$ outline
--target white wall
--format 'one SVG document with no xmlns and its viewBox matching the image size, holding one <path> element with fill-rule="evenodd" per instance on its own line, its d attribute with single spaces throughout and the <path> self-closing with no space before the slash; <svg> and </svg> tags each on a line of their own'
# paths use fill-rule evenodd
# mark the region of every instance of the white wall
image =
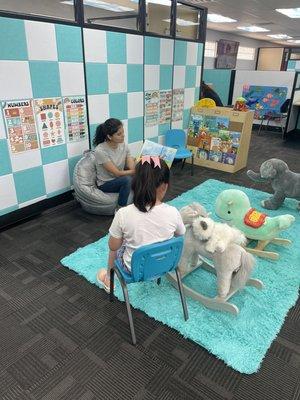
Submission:
<svg viewBox="0 0 300 400">
<path fill-rule="evenodd" d="M 235 40 L 240 42 L 240 46 L 247 47 L 253 47 L 257 49 L 260 47 L 283 47 L 272 43 L 253 39 L 242 36 L 229 33 L 211 30 L 207 30 L 206 41 L 217 41 L 221 39 Z M 255 60 L 237 60 L 236 69 L 239 70 L 255 70 L 257 51 L 256 49 Z M 209 69 L 213 69 L 214 67 L 215 58 L 208 57 L 210 58 L 205 57 L 204 68 Z"/>
</svg>

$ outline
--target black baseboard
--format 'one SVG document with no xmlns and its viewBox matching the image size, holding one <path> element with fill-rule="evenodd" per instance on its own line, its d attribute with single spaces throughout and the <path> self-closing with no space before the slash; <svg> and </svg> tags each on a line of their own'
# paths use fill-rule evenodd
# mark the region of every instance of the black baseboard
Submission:
<svg viewBox="0 0 300 400">
<path fill-rule="evenodd" d="M 57 206 L 68 201 L 73 200 L 73 191 L 69 191 L 67 192 L 51 198 L 43 200 L 31 205 L 14 211 L 4 215 L 0 217 L 0 231 L 19 223 L 37 216 L 49 208 Z"/>
</svg>

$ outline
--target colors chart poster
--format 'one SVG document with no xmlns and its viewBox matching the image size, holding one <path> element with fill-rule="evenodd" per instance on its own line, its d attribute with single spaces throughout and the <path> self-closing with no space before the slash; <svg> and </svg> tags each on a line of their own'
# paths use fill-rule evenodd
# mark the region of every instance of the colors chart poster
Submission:
<svg viewBox="0 0 300 400">
<path fill-rule="evenodd" d="M 2 106 L 7 132 L 7 136 L 11 151 L 11 152 L 15 154 L 39 148 L 37 133 L 35 122 L 32 100 L 19 100 L 17 101 L 11 101 L 3 102 Z"/>
<path fill-rule="evenodd" d="M 62 98 L 45 98 L 35 100 L 35 105 L 36 119 L 39 133 L 40 137 L 41 148 L 46 148 L 51 147 L 65 143 L 64 126 L 64 122 L 62 102 Z"/>
<path fill-rule="evenodd" d="M 75 96 L 71 97 L 64 97 L 63 100 L 65 116 L 67 130 L 67 134 L 68 142 L 74 142 L 83 140 L 87 138 L 88 129 L 87 128 L 86 102 L 84 96 Z"/>
</svg>

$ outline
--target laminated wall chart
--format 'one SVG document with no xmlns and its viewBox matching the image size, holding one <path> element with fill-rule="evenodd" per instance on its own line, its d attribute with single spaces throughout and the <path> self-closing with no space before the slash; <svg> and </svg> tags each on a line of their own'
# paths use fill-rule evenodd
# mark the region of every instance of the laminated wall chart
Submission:
<svg viewBox="0 0 300 400">
<path fill-rule="evenodd" d="M 73 142 L 87 139 L 87 126 L 86 107 L 85 96 L 74 96 L 72 97 L 64 97 L 63 100 L 65 117 L 67 130 L 67 134 L 68 142 Z"/>
<path fill-rule="evenodd" d="M 39 148 L 36 125 L 35 124 L 34 113 L 32 100 L 15 101 L 2 102 L 3 113 L 7 131 L 7 135 L 10 147 L 12 153 L 18 153 Z"/>
<path fill-rule="evenodd" d="M 166 123 L 171 121 L 172 105 L 172 91 L 170 90 L 161 90 L 160 93 L 160 123 Z"/>
<path fill-rule="evenodd" d="M 63 110 L 62 103 L 62 98 L 46 98 L 35 100 L 35 105 L 36 117 L 40 139 L 41 147 L 43 148 L 50 147 L 66 143 L 65 142 Z"/>
<path fill-rule="evenodd" d="M 174 89 L 173 92 L 172 120 L 175 121 L 179 121 L 183 119 L 184 101 L 184 89 Z"/>
<path fill-rule="evenodd" d="M 158 89 L 153 91 L 146 91 L 145 94 L 145 122 L 146 126 L 153 126 L 158 124 L 159 122 L 159 113 L 160 97 Z"/>
</svg>

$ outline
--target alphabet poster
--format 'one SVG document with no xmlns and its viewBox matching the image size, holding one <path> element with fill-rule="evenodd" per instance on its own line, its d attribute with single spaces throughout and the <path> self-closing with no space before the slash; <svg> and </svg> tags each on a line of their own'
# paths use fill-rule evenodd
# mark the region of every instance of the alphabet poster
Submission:
<svg viewBox="0 0 300 400">
<path fill-rule="evenodd" d="M 64 97 L 63 100 L 67 131 L 67 137 L 69 142 L 73 142 L 83 140 L 87 138 L 87 134 L 88 130 L 87 128 L 86 107 L 85 96 L 74 96 L 72 97 Z"/>
<path fill-rule="evenodd" d="M 159 111 L 160 99 L 160 95 L 158 90 L 154 90 L 156 91 L 146 91 L 145 94 L 145 122 L 146 126 L 153 126 L 158 124 L 159 122 Z"/>
<path fill-rule="evenodd" d="M 183 119 L 184 99 L 184 89 L 173 89 L 173 104 L 172 117 L 172 121 L 179 121 Z"/>
<path fill-rule="evenodd" d="M 64 123 L 62 102 L 62 98 L 45 98 L 35 100 L 35 107 L 36 117 L 40 139 L 41 147 L 44 148 L 50 147 L 66 143 L 65 142 L 64 129 Z"/>
<path fill-rule="evenodd" d="M 172 91 L 170 90 L 161 90 L 160 93 L 160 123 L 166 123 L 170 121 L 171 121 L 172 100 Z"/>
<path fill-rule="evenodd" d="M 33 105 L 31 100 L 24 100 L 20 101 L 8 101 L 2 103 L 4 118 L 7 130 L 7 135 L 10 147 L 12 153 L 18 153 L 39 148 L 36 125 L 35 124 Z"/>
</svg>

